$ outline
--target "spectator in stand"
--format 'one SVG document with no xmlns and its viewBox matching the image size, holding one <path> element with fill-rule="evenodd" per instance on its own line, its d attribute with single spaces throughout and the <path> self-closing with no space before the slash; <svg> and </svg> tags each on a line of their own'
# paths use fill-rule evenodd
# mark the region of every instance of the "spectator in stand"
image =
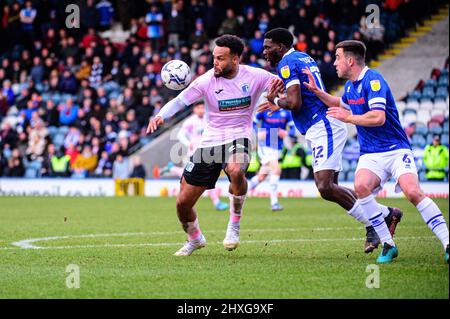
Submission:
<svg viewBox="0 0 450 319">
<path fill-rule="evenodd" d="M 130 175 L 131 178 L 140 178 L 144 179 L 146 178 L 146 174 L 144 166 L 142 164 L 141 158 L 138 156 L 137 156 L 133 158 L 133 169 Z"/>
<path fill-rule="evenodd" d="M 34 31 L 34 26 L 33 24 L 37 14 L 37 12 L 35 8 L 33 8 L 32 1 L 26 1 L 25 4 L 25 8 L 23 8 L 20 12 L 20 21 L 22 25 L 22 30 L 24 38 L 24 43 L 26 47 L 31 49 L 33 44 L 33 39 L 35 34 Z"/>
<path fill-rule="evenodd" d="M 59 106 L 59 111 L 60 113 L 59 117 L 60 125 L 64 126 L 68 126 L 72 124 L 76 119 L 78 114 L 78 106 L 73 105 L 73 101 L 72 98 L 68 98 L 65 103 Z"/>
<path fill-rule="evenodd" d="M 59 82 L 59 91 L 63 93 L 74 94 L 77 92 L 78 86 L 77 81 L 75 77 L 68 68 L 67 70 L 64 70 L 63 74 Z"/>
<path fill-rule="evenodd" d="M 308 45 L 305 33 L 300 33 L 298 36 L 298 40 L 295 46 L 296 50 L 303 52 L 307 52 L 308 46 Z"/>
<path fill-rule="evenodd" d="M 51 169 L 50 176 L 55 177 L 66 177 L 70 176 L 70 164 L 71 156 L 66 154 L 65 154 L 63 149 L 58 149 L 55 153 L 51 158 Z"/>
<path fill-rule="evenodd" d="M 234 10 L 230 8 L 229 7 L 226 11 L 226 18 L 223 20 L 218 32 L 219 35 L 228 34 L 239 34 L 239 22 L 235 15 Z"/>
<path fill-rule="evenodd" d="M 43 65 L 39 56 L 35 56 L 33 59 L 33 66 L 30 72 L 31 79 L 37 84 L 39 84 L 43 82 L 44 76 L 44 72 L 45 70 Z"/>
<path fill-rule="evenodd" d="M 81 26 L 83 30 L 87 30 L 91 28 L 95 28 L 97 24 L 97 11 L 94 0 L 87 0 L 84 5 L 81 6 L 80 10 Z"/>
<path fill-rule="evenodd" d="M 260 56 L 262 53 L 263 49 L 263 45 L 264 39 L 262 34 L 261 31 L 257 30 L 256 30 L 253 38 L 249 41 L 249 45 L 252 52 L 258 56 Z"/>
<path fill-rule="evenodd" d="M 152 48 L 156 51 L 160 51 L 160 45 L 161 39 L 164 35 L 162 25 L 164 18 L 162 12 L 158 9 L 157 5 L 153 4 L 150 9 L 150 12 L 146 14 L 145 21 L 148 27 L 147 32 L 147 37 L 151 40 Z"/>
<path fill-rule="evenodd" d="M 17 149 L 13 149 L 10 158 L 8 159 L 7 166 L 5 169 L 5 176 L 10 177 L 23 177 L 25 173 L 25 168 L 23 163 L 23 159 L 19 150 Z"/>
<path fill-rule="evenodd" d="M 96 155 L 92 153 L 91 145 L 85 145 L 83 148 L 82 153 L 78 154 L 72 166 L 72 177 L 77 178 L 85 178 L 92 174 L 97 166 L 98 159 Z"/>
<path fill-rule="evenodd" d="M 111 177 L 112 175 L 112 170 L 113 164 L 111 160 L 107 151 L 102 151 L 101 154 L 98 164 L 94 172 L 94 176 L 97 177 Z"/>
<path fill-rule="evenodd" d="M 11 86 L 11 81 L 9 80 L 4 80 L 3 83 L 3 87 L 1 93 L 5 98 L 8 106 L 9 106 L 13 105 L 15 100 L 15 96 Z"/>
<path fill-rule="evenodd" d="M 427 180 L 434 181 L 443 181 L 447 178 L 446 174 L 448 174 L 449 155 L 449 151 L 447 146 L 441 144 L 441 140 L 439 135 L 433 136 L 432 144 L 426 146 L 424 151 L 423 158 L 424 163 L 426 167 L 426 176 Z"/>
<path fill-rule="evenodd" d="M 95 56 L 91 68 L 91 72 L 89 78 L 89 82 L 91 87 L 93 88 L 97 88 L 101 85 L 102 81 L 103 71 L 103 65 L 99 56 Z"/>
<path fill-rule="evenodd" d="M 190 44 L 194 44 L 195 43 L 200 45 L 208 41 L 208 36 L 206 31 L 204 28 L 203 22 L 200 18 L 195 21 L 195 29 L 191 35 L 190 38 Z"/>
<path fill-rule="evenodd" d="M 129 162 L 128 157 L 123 157 L 125 156 L 121 153 L 117 153 L 116 159 L 113 164 L 113 172 L 112 177 L 115 179 L 124 179 L 129 177 Z"/>
<path fill-rule="evenodd" d="M 113 21 L 114 13 L 114 9 L 112 5 L 109 1 L 105 0 L 101 0 L 96 6 L 98 21 L 97 19 L 98 24 L 98 28 L 103 31 L 108 30 L 111 26 Z"/>
<path fill-rule="evenodd" d="M 173 45 L 178 51 L 180 44 L 180 37 L 184 38 L 185 30 L 186 26 L 186 22 L 183 11 L 184 7 L 183 1 L 173 1 L 169 19 L 168 20 L 168 45 Z"/>
</svg>

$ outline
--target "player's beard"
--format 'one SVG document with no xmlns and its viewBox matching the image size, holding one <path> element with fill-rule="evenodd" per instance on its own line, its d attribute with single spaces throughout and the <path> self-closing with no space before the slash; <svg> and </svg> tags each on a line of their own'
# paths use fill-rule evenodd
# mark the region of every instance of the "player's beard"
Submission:
<svg viewBox="0 0 450 319">
<path fill-rule="evenodd" d="M 219 72 L 216 72 L 216 70 L 214 70 L 214 76 L 218 78 L 219 77 L 226 77 L 232 73 L 233 71 L 233 67 L 230 63 L 230 65 L 228 65 Z"/>
</svg>

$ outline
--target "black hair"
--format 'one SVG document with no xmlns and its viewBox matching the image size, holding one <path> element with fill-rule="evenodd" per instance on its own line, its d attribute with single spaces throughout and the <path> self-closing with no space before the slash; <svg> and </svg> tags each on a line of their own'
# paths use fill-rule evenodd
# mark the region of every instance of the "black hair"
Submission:
<svg viewBox="0 0 450 319">
<path fill-rule="evenodd" d="M 217 40 L 216 38 L 215 44 L 220 47 L 225 47 L 229 48 L 232 55 L 237 54 L 235 55 L 241 56 L 242 53 L 244 49 L 244 44 L 242 40 L 238 37 L 234 35 L 227 34 L 220 36 Z"/>
<path fill-rule="evenodd" d="M 276 28 L 267 32 L 264 37 L 265 39 L 269 39 L 276 43 L 282 44 L 286 46 L 287 48 L 291 48 L 293 44 L 294 38 L 292 34 L 288 29 L 282 28 Z"/>
<path fill-rule="evenodd" d="M 366 47 L 364 43 L 360 41 L 354 40 L 346 40 L 337 44 L 335 48 L 336 50 L 340 48 L 342 48 L 345 54 L 346 53 L 351 53 L 355 58 L 360 65 L 364 64 L 365 62 L 366 51 Z"/>
</svg>

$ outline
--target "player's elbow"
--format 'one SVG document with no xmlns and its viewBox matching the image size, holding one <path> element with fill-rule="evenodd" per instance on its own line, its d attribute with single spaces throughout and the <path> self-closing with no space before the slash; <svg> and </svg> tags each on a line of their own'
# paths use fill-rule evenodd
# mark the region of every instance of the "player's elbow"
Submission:
<svg viewBox="0 0 450 319">
<path fill-rule="evenodd" d="M 379 118 L 378 118 L 375 124 L 377 126 L 383 126 L 385 123 L 385 119 L 386 121 L 385 117 L 381 117 Z"/>
<path fill-rule="evenodd" d="M 375 111 L 373 119 L 373 126 L 383 126 L 385 123 L 386 119 L 385 112 L 383 111 Z"/>
</svg>

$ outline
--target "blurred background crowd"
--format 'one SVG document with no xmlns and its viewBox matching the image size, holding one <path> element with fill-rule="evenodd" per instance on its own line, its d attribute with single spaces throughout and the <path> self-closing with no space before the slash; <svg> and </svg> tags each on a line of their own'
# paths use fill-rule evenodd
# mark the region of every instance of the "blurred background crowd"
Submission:
<svg viewBox="0 0 450 319">
<path fill-rule="evenodd" d="M 404 35 L 406 31 L 431 13 L 443 1 L 393 0 L 378 1 L 348 0 L 341 1 L 333 0 L 252 0 L 233 1 L 195 0 L 186 1 L 118 0 L 84 1 L 44 0 L 25 1 L 0 0 L 0 176 L 14 177 L 69 176 L 80 178 L 91 177 L 125 177 L 146 175 L 139 160 L 130 165 L 128 157 L 152 139 L 144 134 L 148 120 L 169 100 L 178 93 L 164 87 L 159 74 L 165 62 L 174 59 L 180 59 L 189 64 L 196 78 L 212 67 L 211 44 L 217 36 L 229 33 L 239 35 L 246 43 L 242 63 L 271 70 L 262 56 L 264 32 L 275 27 L 289 28 L 295 36 L 295 49 L 309 53 L 317 61 L 327 89 L 333 89 L 339 84 L 333 64 L 335 44 L 344 39 L 359 39 L 367 44 L 370 59 L 374 59 L 389 45 Z M 365 24 L 367 4 L 376 4 L 383 9 L 378 27 L 369 29 Z M 72 11 L 66 12 L 68 4 L 78 5 L 80 21 L 68 19 Z M 352 154 L 352 144 L 348 152 Z"/>
</svg>

